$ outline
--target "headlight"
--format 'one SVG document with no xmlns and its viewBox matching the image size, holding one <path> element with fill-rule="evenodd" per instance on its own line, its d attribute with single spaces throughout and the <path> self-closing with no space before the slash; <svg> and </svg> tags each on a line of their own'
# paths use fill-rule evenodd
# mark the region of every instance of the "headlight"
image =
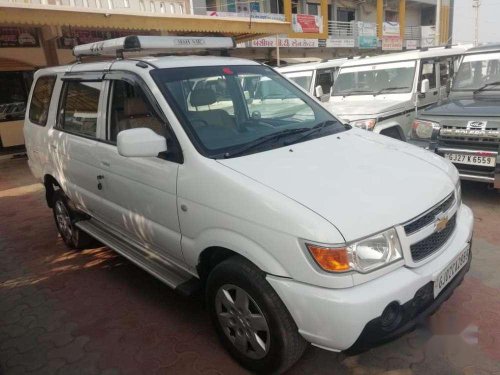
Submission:
<svg viewBox="0 0 500 375">
<path fill-rule="evenodd" d="M 361 273 L 366 273 L 382 267 L 401 259 L 402 259 L 402 250 L 395 228 L 385 231 L 343 247 L 326 247 L 310 244 L 306 244 L 310 253 L 318 265 L 324 270 L 330 272 L 336 272 L 357 271 Z"/>
<path fill-rule="evenodd" d="M 416 119 L 413 123 L 412 128 L 412 138 L 419 139 L 431 139 L 434 130 L 436 130 L 440 128 L 440 127 L 439 123 L 428 121 L 420 120 Z"/>
<path fill-rule="evenodd" d="M 372 130 L 374 127 L 376 123 L 376 119 L 364 119 L 360 120 L 355 120 L 350 122 L 349 124 L 352 126 L 366 130 Z"/>
</svg>

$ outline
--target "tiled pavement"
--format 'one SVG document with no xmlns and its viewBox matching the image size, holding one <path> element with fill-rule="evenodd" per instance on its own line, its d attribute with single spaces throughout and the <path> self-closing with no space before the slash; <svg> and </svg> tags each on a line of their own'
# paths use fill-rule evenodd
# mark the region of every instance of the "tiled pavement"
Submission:
<svg viewBox="0 0 500 375">
<path fill-rule="evenodd" d="M 33 181 L 24 160 L 0 161 L 0 374 L 7 374 L 196 374 L 236 374 L 245 372 L 220 348 L 210 325 L 200 297 L 183 298 L 146 273 L 106 248 L 97 248 L 80 252 L 68 251 L 57 235 L 51 212 L 45 205 L 42 186 Z M 289 374 L 500 374 L 500 194 L 477 184 L 464 184 L 464 200 L 473 207 L 476 217 L 476 225 L 472 268 L 465 281 L 452 296 L 425 325 L 395 341 L 351 358 L 310 347 L 300 361 Z"/>
</svg>

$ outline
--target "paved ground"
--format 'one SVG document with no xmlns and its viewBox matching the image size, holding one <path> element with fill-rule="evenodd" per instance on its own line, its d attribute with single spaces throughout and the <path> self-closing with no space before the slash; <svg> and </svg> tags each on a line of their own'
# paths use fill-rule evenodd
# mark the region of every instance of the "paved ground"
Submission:
<svg viewBox="0 0 500 375">
<path fill-rule="evenodd" d="M 236 374 L 244 372 L 219 346 L 208 320 L 200 298 L 184 298 L 173 293 L 170 289 L 107 248 L 98 248 L 80 252 L 68 251 L 57 235 L 51 211 L 45 206 L 42 187 L 33 180 L 24 160 L 0 161 L 0 373 L 7 374 L 132 374 L 175 373 Z M 500 194 L 486 189 L 484 185 L 464 183 L 464 200 L 473 208 L 476 218 L 472 268 L 465 281 L 454 294 L 425 325 L 393 342 L 353 357 L 328 352 L 311 347 L 289 374 L 500 374 Z"/>
</svg>

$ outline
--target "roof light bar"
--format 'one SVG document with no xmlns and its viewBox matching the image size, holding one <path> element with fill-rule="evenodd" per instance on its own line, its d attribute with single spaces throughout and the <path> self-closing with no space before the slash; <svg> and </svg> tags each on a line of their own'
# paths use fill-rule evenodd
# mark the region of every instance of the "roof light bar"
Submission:
<svg viewBox="0 0 500 375">
<path fill-rule="evenodd" d="M 75 57 L 90 56 L 120 56 L 125 52 L 139 52 L 146 51 L 149 53 L 163 53 L 201 49 L 226 49 L 235 47 L 235 43 L 233 39 L 229 37 L 196 37 L 174 36 L 127 36 L 125 37 L 96 42 L 73 47 L 73 53 Z"/>
</svg>

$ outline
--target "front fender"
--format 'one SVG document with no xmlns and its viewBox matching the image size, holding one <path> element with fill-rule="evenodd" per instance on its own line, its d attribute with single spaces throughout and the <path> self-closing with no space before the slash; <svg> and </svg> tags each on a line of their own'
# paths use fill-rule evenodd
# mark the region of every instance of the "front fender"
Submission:
<svg viewBox="0 0 500 375">
<path fill-rule="evenodd" d="M 399 122 L 392 120 L 385 122 L 377 123 L 373 131 L 378 134 L 382 133 L 387 130 L 393 128 L 398 132 L 401 138 L 401 140 L 406 141 L 406 137 L 403 129 Z"/>
<path fill-rule="evenodd" d="M 212 247 L 221 247 L 232 251 L 242 256 L 250 261 L 263 271 L 267 273 L 284 277 L 291 277 L 277 259 L 256 242 L 242 234 L 221 228 L 209 228 L 202 232 L 197 238 L 191 239 L 183 236 L 182 243 L 182 249 L 184 257 L 188 265 L 194 270 L 199 262 L 200 254 L 206 249 Z"/>
</svg>

